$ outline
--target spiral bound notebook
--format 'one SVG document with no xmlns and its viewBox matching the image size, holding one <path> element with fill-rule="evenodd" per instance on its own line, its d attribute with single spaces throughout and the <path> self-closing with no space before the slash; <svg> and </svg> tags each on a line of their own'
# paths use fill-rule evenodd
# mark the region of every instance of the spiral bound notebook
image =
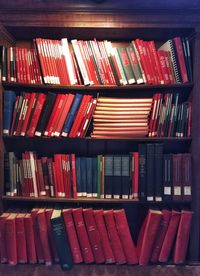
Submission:
<svg viewBox="0 0 200 276">
<path fill-rule="evenodd" d="M 181 83 L 182 81 L 181 75 L 179 61 L 178 63 L 178 58 L 176 50 L 175 41 L 174 43 L 173 39 L 170 39 L 164 43 L 158 50 L 158 51 L 161 50 L 165 51 L 170 52 L 171 61 L 173 66 L 173 68 L 175 79 L 177 83 Z"/>
</svg>

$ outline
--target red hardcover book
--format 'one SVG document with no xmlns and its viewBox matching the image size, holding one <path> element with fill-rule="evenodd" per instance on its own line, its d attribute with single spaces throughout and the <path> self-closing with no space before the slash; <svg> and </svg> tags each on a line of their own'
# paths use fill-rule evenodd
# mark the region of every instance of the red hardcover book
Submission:
<svg viewBox="0 0 200 276">
<path fill-rule="evenodd" d="M 17 215 L 16 213 L 12 213 L 6 218 L 5 223 L 5 228 L 6 246 L 8 261 L 8 263 L 11 265 L 16 265 L 17 263 L 17 247 L 16 232 L 16 228 L 15 219 Z"/>
<path fill-rule="evenodd" d="M 103 216 L 103 210 L 101 209 L 99 210 L 94 210 L 94 217 L 99 234 L 101 243 L 105 258 L 105 262 L 109 264 L 111 263 L 115 263 L 115 259 L 111 246 L 108 235 L 105 223 Z"/>
<path fill-rule="evenodd" d="M 114 216 L 117 229 L 120 240 L 122 244 L 123 250 L 128 264 L 136 264 L 138 263 L 138 259 L 135 245 L 132 239 L 131 234 L 129 228 L 128 222 L 126 216 L 125 210 L 123 209 L 119 210 L 114 210 Z"/>
<path fill-rule="evenodd" d="M 106 226 L 109 238 L 113 252 L 115 259 L 117 264 L 122 264 L 126 263 L 126 259 L 122 245 L 118 234 L 114 218 L 113 210 L 104 210 L 104 213 L 103 211 Z"/>
<path fill-rule="evenodd" d="M 72 185 L 73 197 L 74 198 L 76 199 L 77 197 L 77 191 L 76 176 L 76 167 L 75 154 L 70 154 L 71 172 Z"/>
<path fill-rule="evenodd" d="M 159 231 L 158 229 L 158 234 L 155 241 L 154 246 L 151 257 L 151 262 L 153 263 L 157 263 L 158 261 L 159 256 L 163 242 L 164 239 L 168 228 L 169 223 L 171 216 L 171 211 L 170 211 L 166 209 L 162 210 L 162 212 L 163 215 L 160 224 Z"/>
<path fill-rule="evenodd" d="M 175 264 L 182 264 L 185 262 L 187 251 L 189 240 L 191 224 L 192 220 L 192 216 L 193 212 L 184 210 L 182 210 L 177 234 L 176 239 L 174 250 L 174 253 L 173 260 Z"/>
<path fill-rule="evenodd" d="M 95 261 L 97 264 L 104 263 L 105 261 L 105 259 L 103 251 L 100 240 L 100 236 L 98 231 L 94 217 L 93 210 L 92 208 L 87 208 L 89 209 L 83 209 L 83 214 L 86 227 L 90 242 L 94 257 Z"/>
<path fill-rule="evenodd" d="M 188 78 L 186 66 L 184 56 L 182 42 L 180 37 L 177 37 L 173 38 L 173 39 L 175 43 L 177 55 L 180 68 L 181 76 L 183 84 L 184 83 L 188 82 Z"/>
<path fill-rule="evenodd" d="M 38 208 L 33 208 L 31 211 L 31 216 L 32 220 L 33 230 L 34 240 L 36 253 L 38 262 L 40 263 L 44 263 L 44 259 L 43 250 L 41 242 L 39 233 L 39 229 L 37 221 L 37 214 L 39 210 Z"/>
<path fill-rule="evenodd" d="M 138 199 L 139 193 L 139 187 L 138 183 L 139 179 L 139 153 L 137 152 L 133 152 L 132 155 L 132 198 L 134 199 Z"/>
<path fill-rule="evenodd" d="M 172 248 L 173 244 L 177 234 L 178 227 L 181 214 L 180 212 L 173 210 L 172 211 L 171 216 L 166 234 L 163 242 L 159 256 L 159 261 L 162 262 L 167 262 L 169 258 Z"/>
<path fill-rule="evenodd" d="M 6 218 L 11 214 L 9 213 L 3 213 L 0 217 L 0 245 L 1 243 L 0 250 L 0 257 L 1 263 L 7 263 L 8 259 L 6 243 Z"/>
<path fill-rule="evenodd" d="M 45 263 L 47 266 L 52 264 L 52 258 L 51 253 L 50 246 L 48 238 L 48 230 L 45 213 L 45 209 L 39 209 L 37 213 L 37 220 L 39 232 L 41 242 L 43 250 L 43 252 Z"/>
<path fill-rule="evenodd" d="M 179 154 L 173 154 L 173 184 L 173 200 L 181 200 L 182 198 L 182 178 L 183 172 L 182 174 L 183 169 L 182 164 L 182 155 L 181 153 Z"/>
<path fill-rule="evenodd" d="M 156 71 L 153 57 L 149 47 L 148 41 L 146 41 L 142 40 L 143 50 L 146 62 L 147 62 L 148 70 L 151 77 L 151 80 L 152 84 L 159 84 L 159 79 L 157 74 Z"/>
<path fill-rule="evenodd" d="M 69 134 L 69 137 L 72 138 L 76 137 L 77 132 L 83 119 L 84 113 L 85 113 L 89 102 L 91 101 L 92 97 L 93 96 L 88 95 L 84 95 L 79 108 L 75 118 Z"/>
<path fill-rule="evenodd" d="M 165 51 L 164 50 L 165 62 L 166 65 L 169 78 L 171 84 L 174 84 L 175 83 L 175 79 L 173 70 L 173 66 L 171 62 L 171 57 L 169 52 Z"/>
<path fill-rule="evenodd" d="M 66 119 L 69 111 L 73 102 L 74 98 L 74 95 L 72 94 L 68 94 L 66 98 L 66 100 L 64 104 L 63 109 L 58 122 L 57 126 L 54 131 L 54 135 L 57 137 L 61 135 L 60 134 L 64 125 Z"/>
<path fill-rule="evenodd" d="M 38 172 L 38 179 L 39 187 L 38 185 L 39 191 L 39 196 L 46 196 L 47 194 L 47 193 L 45 189 L 44 177 L 42 167 L 42 163 L 41 159 L 36 159 L 37 168 Z"/>
<path fill-rule="evenodd" d="M 70 246 L 74 263 L 79 263 L 83 262 L 83 260 L 79 244 L 76 231 L 75 226 L 73 219 L 72 213 L 72 209 L 63 209 L 62 212 L 64 220 L 66 230 Z"/>
<path fill-rule="evenodd" d="M 41 41 L 41 39 L 39 38 L 37 38 L 34 40 L 37 48 L 37 52 L 40 64 L 41 69 L 44 82 L 44 83 L 48 83 L 48 74 L 46 66 L 44 57 L 43 52 Z"/>
<path fill-rule="evenodd" d="M 185 201 L 190 201 L 192 198 L 192 176 L 191 159 L 191 154 L 189 153 L 186 153 L 182 154 L 182 199 Z"/>
<path fill-rule="evenodd" d="M 138 238 L 137 244 L 137 248 L 139 263 L 141 265 L 146 265 L 149 263 L 151 256 L 154 244 L 156 238 L 158 233 L 158 229 L 159 229 L 162 216 L 162 212 L 161 211 L 149 209 L 146 217 L 145 220 L 142 225 Z"/>
<path fill-rule="evenodd" d="M 47 232 L 49 244 L 51 252 L 51 255 L 55 263 L 58 263 L 59 261 L 59 259 L 57 251 L 55 244 L 55 243 L 51 227 L 51 223 L 50 221 L 53 211 L 53 209 L 51 208 L 46 208 L 45 211 L 46 220 L 47 228 Z"/>
<path fill-rule="evenodd" d="M 155 45 L 155 42 L 152 40 L 148 42 L 150 50 L 152 54 L 153 59 L 156 72 L 158 79 L 160 83 L 160 84 L 164 84 L 164 80 L 160 64 L 158 57 L 157 52 Z"/>
<path fill-rule="evenodd" d="M 23 213 L 18 213 L 15 220 L 16 226 L 16 232 L 17 250 L 17 257 L 18 263 L 27 263 L 27 253 L 26 238 L 25 231 L 24 220 L 25 214 Z"/>
<path fill-rule="evenodd" d="M 28 262 L 32 264 L 33 264 L 37 263 L 37 259 L 35 245 L 34 232 L 33 227 L 33 223 L 32 219 L 31 214 L 27 213 L 24 218 L 25 231 L 26 235 L 27 248 Z"/>
<path fill-rule="evenodd" d="M 158 58 L 159 60 L 162 73 L 164 80 L 164 84 L 170 84 L 170 80 L 168 72 L 168 70 L 165 58 L 165 51 L 161 50 L 157 51 Z"/>
<path fill-rule="evenodd" d="M 33 137 L 35 132 L 40 115 L 42 111 L 43 106 L 46 99 L 46 95 L 44 93 L 40 93 L 37 99 L 37 100 L 34 110 L 29 126 L 27 133 L 27 134 L 29 137 Z"/>
<path fill-rule="evenodd" d="M 55 182 L 57 194 L 58 197 L 65 197 L 65 192 L 63 180 L 62 163 L 62 154 L 54 154 L 55 167 L 55 171 L 56 175 L 55 173 L 56 182 Z"/>
<path fill-rule="evenodd" d="M 83 259 L 85 263 L 92 263 L 94 262 L 94 258 L 91 247 L 86 229 L 85 223 L 83 217 L 83 212 L 82 208 L 78 208 L 76 209 L 72 209 L 73 219 L 74 217 L 74 222 L 78 238 L 82 254 Z"/>
</svg>

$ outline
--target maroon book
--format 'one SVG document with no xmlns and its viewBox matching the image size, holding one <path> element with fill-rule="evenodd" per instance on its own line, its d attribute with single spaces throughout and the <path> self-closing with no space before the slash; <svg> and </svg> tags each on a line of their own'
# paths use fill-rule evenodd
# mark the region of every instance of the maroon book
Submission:
<svg viewBox="0 0 200 276">
<path fill-rule="evenodd" d="M 174 252 L 173 260 L 175 264 L 181 264 L 185 262 L 187 251 L 189 241 L 190 231 L 192 219 L 192 212 L 190 211 L 182 210 L 177 234 L 176 239 L 175 245 Z"/>
<path fill-rule="evenodd" d="M 3 213 L 0 217 L 0 245 L 1 243 L 0 249 L 0 253 L 1 263 L 7 263 L 8 259 L 7 253 L 6 242 L 6 218 L 11 214 L 7 213 Z"/>
<path fill-rule="evenodd" d="M 105 261 L 104 253 L 102 248 L 99 234 L 94 217 L 93 209 L 91 208 L 87 208 L 89 209 L 84 209 L 83 212 L 85 222 L 87 231 L 89 238 L 95 261 L 97 264 L 102 263 L 106 262 Z"/>
<path fill-rule="evenodd" d="M 24 218 L 25 231 L 26 235 L 27 249 L 28 262 L 32 264 L 33 264 L 37 263 L 37 259 L 35 245 L 34 232 L 33 227 L 33 223 L 32 219 L 31 214 L 27 213 Z"/>
<path fill-rule="evenodd" d="M 99 233 L 100 239 L 104 254 L 105 258 L 105 262 L 110 264 L 111 263 L 115 263 L 115 259 L 111 246 L 108 235 L 105 223 L 103 216 L 103 210 L 101 209 L 99 210 L 94 210 L 94 216 L 97 228 Z"/>
<path fill-rule="evenodd" d="M 104 213 L 103 211 L 106 226 L 112 249 L 114 254 L 115 259 L 117 264 L 122 264 L 126 263 L 126 259 L 124 251 L 118 234 L 114 218 L 114 215 L 113 210 L 104 210 Z"/>
<path fill-rule="evenodd" d="M 8 264 L 12 265 L 16 265 L 17 263 L 17 247 L 16 232 L 16 228 L 15 219 L 17 214 L 13 213 L 6 218 L 5 226 L 6 226 L 6 246 L 7 250 Z"/>
<path fill-rule="evenodd" d="M 155 210 L 149 209 L 148 213 L 142 226 L 138 237 L 137 245 L 137 249 L 139 261 L 140 266 L 141 265 L 146 265 L 149 263 L 151 256 L 155 240 L 158 234 L 159 229 L 162 216 L 162 212 L 158 210 Z"/>
<path fill-rule="evenodd" d="M 168 228 L 163 242 L 159 257 L 159 261 L 162 262 L 167 262 L 169 258 L 173 245 L 174 241 L 176 237 L 177 232 L 180 218 L 181 213 L 177 211 L 173 210 L 172 211 L 171 216 Z"/>
<path fill-rule="evenodd" d="M 158 234 L 155 241 L 154 246 L 151 257 L 151 262 L 154 263 L 158 262 L 158 260 L 161 249 L 168 227 L 171 216 L 171 211 L 165 209 L 163 210 L 162 211 L 162 215 L 163 215 L 161 219 L 160 228 L 159 226 Z"/>
<path fill-rule="evenodd" d="M 17 249 L 17 257 L 18 263 L 27 263 L 27 252 L 26 239 L 25 230 L 24 221 L 25 213 L 18 213 L 15 220 L 16 224 L 16 231 Z"/>
<path fill-rule="evenodd" d="M 114 210 L 114 216 L 118 233 L 126 258 L 128 264 L 136 264 L 138 263 L 138 259 L 135 245 L 132 238 L 129 228 L 128 222 L 126 216 L 125 210 L 123 209 L 119 210 Z"/>
<path fill-rule="evenodd" d="M 90 263 L 94 262 L 94 258 L 89 240 L 83 216 L 83 212 L 82 208 L 75 208 L 77 209 L 72 209 L 73 216 L 76 229 L 78 238 L 80 245 L 83 258 L 84 262 L 86 263 Z"/>
<path fill-rule="evenodd" d="M 83 262 L 83 260 L 80 248 L 76 231 L 73 219 L 72 213 L 72 209 L 63 209 L 62 212 L 64 220 L 66 230 L 68 237 L 69 242 L 74 263 L 79 263 Z"/>
</svg>

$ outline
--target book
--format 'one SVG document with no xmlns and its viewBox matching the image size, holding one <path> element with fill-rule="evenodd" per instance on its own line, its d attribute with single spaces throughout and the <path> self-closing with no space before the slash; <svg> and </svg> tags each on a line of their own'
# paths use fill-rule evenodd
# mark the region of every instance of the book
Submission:
<svg viewBox="0 0 200 276">
<path fill-rule="evenodd" d="M 182 162 L 182 155 L 181 153 L 179 154 L 173 154 L 172 158 L 173 162 L 173 183 L 172 181 L 173 189 L 173 200 L 181 200 L 182 196 L 182 169 L 183 171 Z"/>
<path fill-rule="evenodd" d="M 1 246 L 0 253 L 1 251 L 0 258 L 2 265 L 3 263 L 7 263 L 8 261 L 8 257 L 6 243 L 6 218 L 11 214 L 7 212 L 4 212 L 4 213 L 0 215 L 0 238 Z"/>
<path fill-rule="evenodd" d="M 146 145 L 144 144 L 139 144 L 138 148 L 139 156 L 139 197 L 142 201 L 143 200 L 146 198 L 146 186 L 147 168 L 147 164 L 146 149 Z"/>
<path fill-rule="evenodd" d="M 173 164 L 172 162 L 173 154 L 163 154 L 163 198 L 165 201 L 172 200 L 172 192 L 173 186 L 172 188 L 173 178 Z"/>
<path fill-rule="evenodd" d="M 154 158 L 155 166 L 155 172 L 154 170 L 155 176 L 155 182 L 154 189 L 155 187 L 154 193 L 155 197 L 155 201 L 162 201 L 163 199 L 163 144 L 157 143 L 155 145 L 155 154 Z"/>
<path fill-rule="evenodd" d="M 188 201 L 192 199 L 192 185 L 191 166 L 191 154 L 189 153 L 185 153 L 183 154 L 182 155 L 182 199 L 185 201 L 189 200 Z"/>
<path fill-rule="evenodd" d="M 183 84 L 184 83 L 188 82 L 188 78 L 186 66 L 184 56 L 182 41 L 180 37 L 174 37 L 173 39 L 175 43 L 177 54 L 179 64 L 180 68 L 181 76 Z"/>
<path fill-rule="evenodd" d="M 27 213 L 24 218 L 25 231 L 26 235 L 27 250 L 28 262 L 31 264 L 33 264 L 37 263 L 37 258 L 35 244 L 34 232 L 33 227 L 33 223 L 31 214 Z"/>
<path fill-rule="evenodd" d="M 112 198 L 113 192 L 113 156 L 109 155 L 105 155 L 104 158 L 104 194 L 105 198 Z"/>
<path fill-rule="evenodd" d="M 130 167 L 130 156 L 128 155 L 122 155 L 121 158 L 121 197 L 124 199 L 128 199 L 130 197 L 131 191 Z M 113 183 L 113 187 L 115 184 L 116 183 Z"/>
<path fill-rule="evenodd" d="M 146 195 L 147 201 L 152 201 L 154 200 L 155 188 L 154 180 L 155 178 L 155 169 L 158 169 L 156 168 L 155 167 L 155 148 L 154 144 L 147 143 L 146 146 Z"/>
<path fill-rule="evenodd" d="M 14 105 L 16 98 L 15 91 L 5 90 L 3 94 L 3 133 L 4 135 L 8 135 L 12 133 L 10 133 L 12 120 L 13 114 Z"/>
<path fill-rule="evenodd" d="M 58 254 L 60 262 L 61 268 L 64 270 L 69 270 L 72 268 L 73 264 L 73 262 L 70 248 L 69 243 L 65 229 L 65 225 L 62 217 L 62 213 L 61 210 L 57 209 L 54 209 L 51 217 L 51 221 L 52 229 Z"/>
<path fill-rule="evenodd" d="M 119 198 L 121 197 L 122 189 L 122 160 L 121 156 L 115 155 L 113 157 L 113 189 L 112 194 L 113 192 L 113 198 Z"/>
<path fill-rule="evenodd" d="M 5 220 L 5 228 L 6 246 L 7 256 L 8 260 L 8 264 L 12 265 L 16 265 L 17 263 L 17 248 L 16 231 L 16 225 L 15 221 L 17 214 L 15 213 L 11 213 Z"/>
<path fill-rule="evenodd" d="M 15 219 L 16 230 L 16 234 L 17 250 L 17 263 L 27 263 L 28 259 L 27 254 L 26 237 L 25 230 L 24 221 L 25 213 L 18 213 Z"/>
</svg>

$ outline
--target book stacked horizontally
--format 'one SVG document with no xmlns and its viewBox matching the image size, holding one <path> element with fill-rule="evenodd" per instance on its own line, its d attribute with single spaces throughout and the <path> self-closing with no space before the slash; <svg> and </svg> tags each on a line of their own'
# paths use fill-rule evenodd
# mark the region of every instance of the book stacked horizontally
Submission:
<svg viewBox="0 0 200 276">
<path fill-rule="evenodd" d="M 143 137 L 148 134 L 148 127 L 149 115 L 151 110 L 152 102 L 152 98 L 117 98 L 103 97 L 99 97 L 97 101 L 97 105 L 93 115 L 93 131 L 91 135 L 92 138 L 122 138 Z"/>
</svg>

